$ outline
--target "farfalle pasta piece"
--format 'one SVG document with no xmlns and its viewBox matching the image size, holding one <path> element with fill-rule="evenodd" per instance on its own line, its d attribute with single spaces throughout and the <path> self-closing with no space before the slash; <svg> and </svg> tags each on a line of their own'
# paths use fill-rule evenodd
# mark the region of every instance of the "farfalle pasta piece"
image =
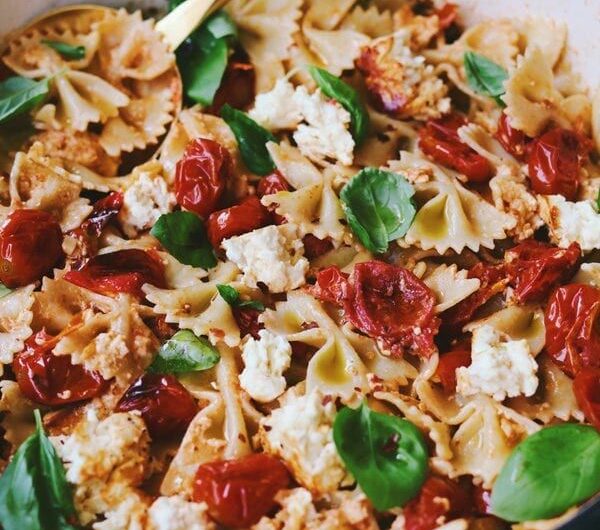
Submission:
<svg viewBox="0 0 600 530">
<path fill-rule="evenodd" d="M 288 222 L 297 226 L 301 236 L 311 233 L 320 239 L 330 238 L 337 244 L 344 240 L 348 234 L 347 229 L 342 222 L 344 215 L 339 199 L 332 186 L 332 181 L 336 171 L 332 168 L 325 169 L 322 173 L 306 158 L 295 148 L 287 144 L 276 144 L 271 142 L 266 145 L 276 165 L 294 190 L 284 191 L 263 197 L 262 201 L 265 206 L 276 204 L 276 212 L 286 218 Z"/>
<path fill-rule="evenodd" d="M 289 56 L 289 50 L 293 42 L 292 36 L 298 29 L 298 20 L 301 15 L 301 0 L 258 0 L 249 2 L 244 0 L 234 0 L 227 3 L 225 9 L 235 22 L 240 31 L 240 41 L 255 66 L 257 75 L 257 91 L 261 92 L 271 89 L 277 78 L 284 73 L 283 63 Z"/>
<path fill-rule="evenodd" d="M 349 29 L 362 34 L 366 35 L 371 38 L 377 38 L 389 34 L 393 32 L 394 24 L 392 13 L 388 10 L 381 10 L 375 5 L 370 5 L 366 8 L 360 5 L 356 5 L 343 20 L 340 26 L 341 29 Z"/>
<path fill-rule="evenodd" d="M 424 275 L 421 279 L 433 292 L 436 295 L 438 303 L 435 307 L 435 312 L 440 313 L 452 307 L 472 294 L 479 288 L 481 281 L 476 278 L 467 278 L 468 271 L 464 269 L 458 270 L 457 264 L 449 265 L 442 264 L 438 266 L 429 273 Z"/>
<path fill-rule="evenodd" d="M 202 373 L 182 377 L 182 383 L 201 403 L 202 407 L 190 424 L 161 484 L 160 490 L 163 495 L 183 494 L 187 496 L 191 490 L 198 465 L 215 460 L 237 458 L 250 453 L 249 434 L 246 425 L 246 417 L 241 396 L 235 351 L 221 343 L 218 347 L 222 358 L 212 371 L 211 378 L 202 380 Z M 220 391 L 215 391 L 214 386 L 209 383 L 214 380 Z"/>
<path fill-rule="evenodd" d="M 121 9 L 105 17 L 98 25 L 98 30 L 100 37 L 99 55 L 101 67 L 108 78 L 115 81 L 125 78 L 141 80 L 150 80 L 158 77 L 175 65 L 175 57 L 159 32 L 155 31 L 153 19 L 143 20 L 140 10 L 129 14 L 125 9 Z"/>
<path fill-rule="evenodd" d="M 32 334 L 32 330 L 31 326 L 33 318 L 32 308 L 34 301 L 33 293 L 35 285 L 30 285 L 16 289 L 0 298 L 0 375 L 3 375 L 3 366 L 12 364 L 14 354 L 21 351 L 24 346 L 24 341 Z"/>
<path fill-rule="evenodd" d="M 131 299 L 128 295 L 120 295 L 116 300 L 115 309 L 106 313 L 94 313 L 89 310 L 81 314 L 82 323 L 74 325 L 72 331 L 64 335 L 58 342 L 53 350 L 54 355 L 70 355 L 73 364 L 82 364 L 87 370 L 99 372 L 106 381 L 113 378 L 120 384 L 127 384 L 140 375 L 147 366 L 151 363 L 159 343 L 156 337 L 144 323 Z"/>
<path fill-rule="evenodd" d="M 564 127 L 570 128 L 576 124 L 588 129 L 591 117 L 591 105 L 586 96 L 579 94 L 573 95 L 566 98 L 554 87 L 554 75 L 545 55 L 538 47 L 529 47 L 523 57 L 519 58 L 516 68 L 511 72 L 505 84 L 506 93 L 502 98 L 506 105 L 505 113 L 509 116 L 511 127 L 520 130 L 530 137 L 537 137 L 548 123 L 553 122 Z"/>
<path fill-rule="evenodd" d="M 266 328 L 276 334 L 284 335 L 288 341 L 303 342 L 319 349 L 308 362 L 306 381 L 307 393 L 317 389 L 324 394 L 341 396 L 344 401 L 352 401 L 357 393 L 366 393 L 368 389 L 367 369 L 362 359 L 346 337 L 317 301 L 309 295 L 301 291 L 289 292 L 287 301 L 276 303 L 276 310 L 266 310 L 261 317 Z M 317 325 L 308 329 L 304 325 Z"/>
<path fill-rule="evenodd" d="M 7 50 L 3 58 L 6 65 L 18 74 L 27 77 L 34 78 L 47 77 L 67 68 L 77 70 L 88 68 L 98 49 L 100 37 L 97 26 L 99 21 L 108 15 L 109 10 L 95 5 L 94 8 L 72 10 L 46 18 L 28 27 L 20 34 L 9 40 Z M 83 46 L 85 50 L 84 57 L 75 59 L 65 57 L 43 42 L 44 40 L 60 42 L 73 46 Z"/>
<path fill-rule="evenodd" d="M 0 421 L 0 426 L 3 430 L 2 438 L 11 445 L 11 453 L 14 452 L 25 439 L 35 431 L 35 423 L 33 411 L 40 406 L 32 402 L 21 393 L 20 388 L 17 382 L 6 379 L 0 382 L 0 413 L 2 413 L 2 418 Z"/>
<path fill-rule="evenodd" d="M 462 186 L 456 179 L 449 176 L 438 167 L 410 153 L 402 152 L 400 165 L 407 169 L 429 168 L 434 176 L 432 181 L 416 185 L 416 199 L 421 205 L 409 230 L 402 243 L 415 245 L 424 250 L 434 248 L 440 255 L 450 248 L 459 253 L 466 247 L 476 252 L 480 247 L 493 248 L 495 239 L 504 239 L 507 231 L 515 226 L 515 220 L 510 216 L 497 210 L 478 195 Z"/>
<path fill-rule="evenodd" d="M 567 37 L 567 25 L 561 20 L 544 17 L 529 17 L 522 19 L 517 19 L 514 23 L 519 33 L 519 46 L 521 53 L 525 53 L 529 48 L 537 48 L 542 51 L 548 65 L 552 68 L 556 67 L 564 48 Z"/>
<path fill-rule="evenodd" d="M 217 292 L 217 284 L 232 284 L 235 288 L 242 291 L 247 291 L 246 287 L 238 282 L 234 282 L 239 272 L 234 264 L 229 262 L 220 264 L 207 281 L 195 283 L 194 285 L 170 289 L 163 289 L 147 284 L 143 287 L 147 299 L 154 304 L 153 312 L 164 315 L 167 323 L 176 323 L 181 329 L 191 329 L 197 336 L 206 335 L 212 343 L 216 344 L 221 341 L 232 347 L 240 344 L 240 331 L 230 306 Z"/>
</svg>

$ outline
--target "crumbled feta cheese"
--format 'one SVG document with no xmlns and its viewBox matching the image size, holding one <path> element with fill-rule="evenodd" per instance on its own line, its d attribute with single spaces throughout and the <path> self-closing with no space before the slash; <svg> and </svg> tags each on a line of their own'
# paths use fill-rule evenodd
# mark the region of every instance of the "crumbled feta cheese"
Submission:
<svg viewBox="0 0 600 530">
<path fill-rule="evenodd" d="M 583 263 L 577 273 L 572 280 L 572 283 L 582 283 L 594 286 L 595 287 L 600 288 L 600 263 Z"/>
<path fill-rule="evenodd" d="M 529 397 L 534 394 L 538 385 L 538 379 L 536 375 L 538 366 L 530 351 L 527 340 L 511 340 L 508 335 L 500 332 L 490 325 L 482 325 L 473 331 L 471 354 L 471 364 L 467 367 L 461 367 L 456 370 L 457 382 L 457 391 L 464 396 L 474 395 L 480 392 L 491 396 L 496 400 L 501 401 L 508 397 L 515 397 L 522 394 Z"/>
<path fill-rule="evenodd" d="M 242 356 L 245 367 L 239 377 L 241 387 L 255 400 L 261 402 L 268 402 L 273 400 L 285 391 L 286 383 L 283 373 L 290 365 L 292 352 L 290 343 L 283 337 L 272 333 L 267 330 L 261 330 L 259 333 L 260 341 L 250 337 L 243 347 Z"/>
<path fill-rule="evenodd" d="M 589 200 L 585 201 L 573 202 L 567 201 L 562 195 L 551 195 L 547 196 L 538 196 L 541 216 L 549 228 L 552 241 L 562 248 L 566 248 L 573 242 L 578 242 L 583 251 L 589 251 L 600 247 L 600 215 L 594 207 L 593 202 Z"/>
<path fill-rule="evenodd" d="M 148 500 L 144 496 L 136 491 L 129 489 L 122 492 L 116 505 L 104 513 L 105 520 L 97 522 L 92 525 L 92 530 L 142 530 L 146 528 L 145 524 L 147 519 Z"/>
<path fill-rule="evenodd" d="M 50 438 L 59 456 L 66 466 L 66 477 L 69 482 L 76 485 L 74 500 L 82 524 L 86 524 L 93 520 L 97 514 L 105 514 L 110 511 L 117 511 L 126 494 L 132 493 L 135 487 L 142 482 L 149 457 L 149 436 L 143 420 L 138 412 L 115 413 L 102 420 L 98 419 L 94 409 L 89 409 L 85 418 L 77 426 L 71 435 Z"/>
<path fill-rule="evenodd" d="M 302 120 L 302 114 L 300 109 L 294 100 L 295 88 L 287 79 L 282 78 L 278 79 L 274 87 L 271 91 L 259 94 L 256 96 L 254 108 L 249 111 L 249 116 L 261 125 L 266 128 L 273 131 L 284 129 L 295 129 Z"/>
<path fill-rule="evenodd" d="M 178 496 L 160 497 L 154 501 L 148 511 L 148 520 L 149 526 L 147 530 L 212 530 L 216 528 L 215 524 L 208 516 L 207 512 L 208 508 L 205 503 L 190 502 Z"/>
<path fill-rule="evenodd" d="M 317 495 L 336 490 L 346 477 L 347 473 L 334 445 L 332 428 L 336 410 L 334 403 L 323 396 L 317 389 L 308 394 L 298 397 L 290 392 L 284 396 L 282 406 L 261 421 L 259 432 L 259 439 L 266 452 L 276 455 L 284 461 L 291 470 L 296 480 Z"/>
<path fill-rule="evenodd" d="M 271 225 L 240 236 L 233 237 L 222 242 L 222 246 L 226 252 L 227 258 L 236 264 L 243 272 L 243 281 L 246 285 L 255 288 L 258 282 L 265 284 L 272 293 L 279 293 L 295 289 L 305 283 L 305 277 L 309 264 L 307 259 L 303 257 L 304 247 L 295 227 L 288 224 L 277 226 Z"/>
<path fill-rule="evenodd" d="M 118 217 L 124 231 L 129 237 L 135 237 L 141 231 L 151 228 L 161 215 L 169 212 L 175 204 L 175 196 L 169 192 L 166 181 L 159 174 L 153 175 L 148 172 L 142 172 L 134 182 L 125 192 L 123 196 L 123 205 Z"/>
<path fill-rule="evenodd" d="M 294 103 L 301 110 L 303 117 L 307 124 L 300 124 L 293 136 L 294 140 L 303 155 L 319 163 L 328 158 L 339 160 L 343 165 L 351 165 L 353 160 L 353 152 L 355 144 L 351 134 L 348 129 L 351 121 L 351 117 L 348 111 L 341 106 L 337 101 L 326 99 L 319 90 L 310 95 L 304 86 L 298 86 L 294 94 Z"/>
</svg>

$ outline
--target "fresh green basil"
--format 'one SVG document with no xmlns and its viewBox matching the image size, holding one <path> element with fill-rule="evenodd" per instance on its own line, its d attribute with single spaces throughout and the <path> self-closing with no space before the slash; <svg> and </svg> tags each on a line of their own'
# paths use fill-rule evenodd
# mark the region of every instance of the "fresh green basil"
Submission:
<svg viewBox="0 0 600 530">
<path fill-rule="evenodd" d="M 2 283 L 0 281 L 0 299 L 9 294 L 13 291 Z"/>
<path fill-rule="evenodd" d="M 491 513 L 509 521 L 525 521 L 551 518 L 563 513 L 569 508 L 589 498 L 600 490 L 600 434 L 594 427 L 575 424 L 563 424 L 545 428 L 528 437 L 516 447 L 507 460 L 494 484 L 491 497 Z"/>
<path fill-rule="evenodd" d="M 263 176 L 272 172 L 276 169 L 273 161 L 266 147 L 266 143 L 270 141 L 276 141 L 276 138 L 267 130 L 261 126 L 246 114 L 226 104 L 221 111 L 221 115 L 231 129 L 236 138 L 241 155 L 246 165 L 253 173 Z"/>
<path fill-rule="evenodd" d="M 58 52 L 63 58 L 73 60 L 79 60 L 84 58 L 86 54 L 86 50 L 84 46 L 81 45 L 77 46 L 72 45 L 64 42 L 44 39 L 42 43 Z"/>
<path fill-rule="evenodd" d="M 507 71 L 499 65 L 488 59 L 485 56 L 469 51 L 464 54 L 463 61 L 467 80 L 471 88 L 477 93 L 491 97 L 502 107 L 506 106 L 500 97 L 505 93 L 504 82 L 508 77 Z"/>
<path fill-rule="evenodd" d="M 218 11 L 212 15 L 186 39 L 185 44 L 177 50 L 177 62 L 181 72 L 186 96 L 194 102 L 207 106 L 212 104 L 222 81 L 228 62 L 231 45 L 237 38 L 237 29 L 233 21 L 225 11 Z M 169 3 L 170 11 L 178 6 L 182 1 L 174 0 Z"/>
<path fill-rule="evenodd" d="M 334 421 L 333 432 L 334 441 L 339 455 L 346 466 L 377 510 L 382 511 L 405 504 L 418 493 L 427 476 L 428 458 L 427 446 L 422 435 L 415 425 L 407 420 L 386 414 L 374 412 L 364 403 L 357 409 L 345 407 L 338 412 Z"/>
<path fill-rule="evenodd" d="M 148 371 L 155 373 L 168 373 L 202 371 L 209 369 L 216 365 L 220 358 L 220 354 L 211 344 L 206 338 L 196 336 L 191 330 L 180 330 L 162 345 Z"/>
<path fill-rule="evenodd" d="M 374 168 L 364 168 L 349 181 L 341 191 L 340 196 L 348 222 L 352 230 L 366 248 L 373 252 L 382 253 L 388 249 L 388 243 L 393 240 L 404 236 L 410 227 L 416 213 L 416 209 L 413 199 L 414 189 L 402 175 Z"/>
<path fill-rule="evenodd" d="M 600 212 L 600 189 L 599 191 L 596 200 L 596 207 L 599 212 Z"/>
<path fill-rule="evenodd" d="M 314 80 L 325 95 L 337 101 L 350 113 L 351 119 L 351 132 L 357 146 L 361 144 L 367 136 L 369 127 L 369 116 L 366 107 L 362 102 L 357 91 L 352 87 L 326 70 L 315 66 L 308 66 L 309 72 Z"/>
<path fill-rule="evenodd" d="M 29 111 L 41 103 L 49 91 L 49 79 L 44 79 L 37 82 L 28 78 L 18 76 L 14 76 L 7 79 L 0 83 L 0 124 L 4 123 L 10 119 Z"/>
<path fill-rule="evenodd" d="M 228 285 L 218 284 L 217 287 L 219 294 L 230 306 L 234 307 L 254 309 L 260 311 L 264 311 L 265 307 L 262 302 L 254 300 L 242 301 L 240 294 L 235 288 Z"/>
<path fill-rule="evenodd" d="M 214 267 L 217 263 L 216 257 L 207 237 L 203 221 L 194 213 L 182 211 L 176 211 L 161 215 L 152 228 L 150 233 L 159 240 L 163 247 L 179 261 L 185 264 L 206 269 Z"/>
<path fill-rule="evenodd" d="M 62 463 L 44 432 L 39 411 L 34 411 L 36 422 L 36 432 L 23 442 L 0 477 L 0 517 L 4 530 L 76 530 L 71 522 L 77 521 L 71 489 L 66 480 L 65 471 Z"/>
</svg>

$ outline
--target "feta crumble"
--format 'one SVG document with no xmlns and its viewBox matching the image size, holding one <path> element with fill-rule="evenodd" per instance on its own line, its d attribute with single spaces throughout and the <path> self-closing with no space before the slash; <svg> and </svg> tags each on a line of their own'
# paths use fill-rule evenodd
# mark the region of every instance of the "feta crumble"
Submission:
<svg viewBox="0 0 600 530">
<path fill-rule="evenodd" d="M 242 282 L 255 289 L 258 282 L 265 284 L 272 293 L 279 293 L 288 291 L 299 287 L 305 283 L 305 275 L 309 266 L 308 260 L 303 257 L 304 247 L 295 227 L 288 224 L 277 226 L 272 225 L 238 236 L 227 239 L 222 242 L 222 246 L 226 252 L 227 258 L 236 264 L 243 273 Z"/>
<path fill-rule="evenodd" d="M 552 241 L 562 248 L 566 248 L 573 242 L 578 242 L 583 251 L 589 251 L 600 247 L 600 215 L 594 207 L 593 202 L 589 200 L 576 202 L 570 202 L 560 195 L 550 195 L 548 196 L 538 196 L 541 217 L 548 226 Z"/>
<path fill-rule="evenodd" d="M 265 451 L 282 459 L 292 471 L 297 481 L 312 492 L 318 495 L 336 490 L 346 477 L 347 473 L 334 445 L 333 436 L 333 423 L 336 412 L 335 404 L 323 396 L 317 389 L 303 396 L 297 396 L 290 392 L 284 396 L 282 406 L 261 421 L 259 432 L 259 439 Z"/>
<path fill-rule="evenodd" d="M 273 131 L 284 129 L 294 129 L 302 120 L 302 114 L 294 99 L 295 87 L 286 79 L 278 79 L 271 91 L 262 93 L 256 96 L 254 107 L 248 113 L 251 118 L 266 128 Z"/>
<path fill-rule="evenodd" d="M 211 520 L 208 515 L 208 506 L 204 503 L 190 502 L 178 496 L 160 497 L 155 500 L 148 511 L 148 530 L 213 530 L 217 527 Z"/>
<path fill-rule="evenodd" d="M 538 379 L 536 375 L 538 366 L 530 351 L 527 340 L 511 340 L 507 335 L 500 332 L 490 325 L 482 325 L 473 331 L 471 355 L 472 361 L 468 367 L 461 367 L 456 370 L 457 384 L 457 391 L 464 396 L 474 395 L 480 392 L 491 396 L 498 401 L 502 401 L 507 397 L 515 397 L 522 394 L 529 397 L 534 394 L 538 385 Z"/>
<path fill-rule="evenodd" d="M 260 340 L 250 337 L 243 347 L 242 356 L 245 367 L 239 377 L 241 387 L 255 400 L 261 402 L 268 402 L 274 400 L 285 391 L 286 383 L 283 373 L 290 366 L 292 352 L 290 343 L 284 337 L 274 334 L 267 330 L 260 330 L 259 334 Z"/>
</svg>

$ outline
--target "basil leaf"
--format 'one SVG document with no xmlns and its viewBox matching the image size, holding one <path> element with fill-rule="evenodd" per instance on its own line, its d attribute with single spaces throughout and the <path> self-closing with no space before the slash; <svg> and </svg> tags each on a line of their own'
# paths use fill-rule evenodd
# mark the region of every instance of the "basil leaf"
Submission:
<svg viewBox="0 0 600 530">
<path fill-rule="evenodd" d="M 44 433 L 39 413 L 36 409 L 35 414 L 37 431 L 23 442 L 0 477 L 0 517 L 4 530 L 76 530 L 68 521 L 76 518 L 71 489 L 66 480 L 64 468 L 52 445 Z"/>
<path fill-rule="evenodd" d="M 204 53 L 199 53 L 180 64 L 180 68 L 185 89 L 185 94 L 195 102 L 207 106 L 211 104 L 220 85 L 227 66 L 228 58 L 228 46 L 225 39 L 218 39 L 212 43 L 212 47 Z"/>
<path fill-rule="evenodd" d="M 27 112 L 43 101 L 44 97 L 49 93 L 49 82 L 47 78 L 37 82 L 30 79 L 18 76 L 14 76 L 7 79 L 0 83 L 0 124 L 16 116 Z"/>
<path fill-rule="evenodd" d="M 203 23 L 198 30 L 192 34 L 191 38 L 201 49 L 206 50 L 210 49 L 214 41 L 218 39 L 230 38 L 229 41 L 233 39 L 237 38 L 237 28 L 234 22 L 226 12 L 221 10 L 216 12 Z"/>
<path fill-rule="evenodd" d="M 275 165 L 266 147 L 266 143 L 270 141 L 278 141 L 272 134 L 257 123 L 246 114 L 226 104 L 221 111 L 221 115 L 235 135 L 241 155 L 247 167 L 254 173 L 261 176 L 267 175 L 276 169 Z"/>
<path fill-rule="evenodd" d="M 333 432 L 334 441 L 339 455 L 360 486 L 377 510 L 382 511 L 398 506 L 402 506 L 418 493 L 427 476 L 428 460 L 428 450 L 422 435 L 415 425 L 407 420 L 371 411 L 364 401 L 358 409 L 345 407 L 338 412 L 334 421 Z"/>
<path fill-rule="evenodd" d="M 72 45 L 64 42 L 44 39 L 43 38 L 42 43 L 58 52 L 62 57 L 66 59 L 77 60 L 83 59 L 86 55 L 86 51 L 85 47 L 81 45 L 77 46 Z"/>
<path fill-rule="evenodd" d="M 182 211 L 178 211 L 161 215 L 149 233 L 159 240 L 163 247 L 179 261 L 185 264 L 206 269 L 214 267 L 217 263 L 215 255 L 206 235 L 203 221 L 194 213 Z"/>
<path fill-rule="evenodd" d="M 0 298 L 2 298 L 13 292 L 13 290 L 9 288 L 2 283 L 0 281 Z"/>
<path fill-rule="evenodd" d="M 484 56 L 470 51 L 465 53 L 463 59 L 467 80 L 471 88 L 477 93 L 494 98 L 499 105 L 503 107 L 505 106 L 504 102 L 499 97 L 505 93 L 504 82 L 508 77 L 508 73 L 500 66 Z"/>
<path fill-rule="evenodd" d="M 216 365 L 220 359 L 220 354 L 211 344 L 206 338 L 196 336 L 191 330 L 181 330 L 176 333 L 166 342 L 161 347 L 156 358 L 148 369 L 149 372 L 160 373 L 167 373 L 201 371 L 209 369 Z"/>
<path fill-rule="evenodd" d="M 600 211 L 600 189 L 599 191 L 596 200 L 596 206 L 598 211 Z"/>
<path fill-rule="evenodd" d="M 405 235 L 410 227 L 416 213 L 416 209 L 413 199 L 414 189 L 402 175 L 373 168 L 364 168 L 349 181 L 341 191 L 340 196 L 350 227 L 365 247 L 372 252 L 382 253 L 388 249 L 388 243 Z"/>
<path fill-rule="evenodd" d="M 352 135 L 357 146 L 361 144 L 367 136 L 369 127 L 369 116 L 366 108 L 360 99 L 359 95 L 355 89 L 340 79 L 324 69 L 313 66 L 308 67 L 311 76 L 325 95 L 339 102 L 351 115 L 351 127 Z"/>
<path fill-rule="evenodd" d="M 241 298 L 240 293 L 234 288 L 228 285 L 218 284 L 217 289 L 220 295 L 230 306 L 234 307 L 254 309 L 260 311 L 264 311 L 265 307 L 262 302 L 254 300 L 243 301 Z"/>
<path fill-rule="evenodd" d="M 515 448 L 507 460 L 494 484 L 491 497 L 491 513 L 509 521 L 525 521 L 551 518 L 563 513 L 569 508 L 587 499 L 600 490 L 600 434 L 594 427 L 575 424 L 563 424 L 544 428 L 528 437 Z"/>
</svg>

